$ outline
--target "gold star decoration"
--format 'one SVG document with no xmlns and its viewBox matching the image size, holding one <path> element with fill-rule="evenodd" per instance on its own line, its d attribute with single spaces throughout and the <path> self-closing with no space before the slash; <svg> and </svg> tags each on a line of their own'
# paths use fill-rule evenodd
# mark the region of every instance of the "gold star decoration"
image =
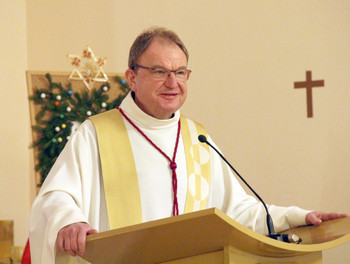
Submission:
<svg viewBox="0 0 350 264">
<path fill-rule="evenodd" d="M 96 58 L 93 52 L 88 45 L 83 51 L 82 56 L 74 55 L 68 55 L 74 68 L 72 72 L 69 77 L 70 80 L 82 80 L 87 88 L 90 89 L 93 87 L 95 82 L 107 82 L 108 78 L 104 71 L 102 67 L 105 63 L 107 58 Z"/>
</svg>

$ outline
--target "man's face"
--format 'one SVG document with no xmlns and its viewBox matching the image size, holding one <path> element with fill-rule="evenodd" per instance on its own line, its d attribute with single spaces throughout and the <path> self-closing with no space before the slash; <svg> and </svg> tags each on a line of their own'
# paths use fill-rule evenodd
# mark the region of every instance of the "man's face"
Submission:
<svg viewBox="0 0 350 264">
<path fill-rule="evenodd" d="M 135 93 L 135 100 L 137 105 L 146 113 L 158 119 L 167 119 L 171 117 L 173 113 L 179 109 L 183 104 L 187 95 L 187 80 L 180 80 L 176 79 L 175 74 L 171 72 L 170 76 L 162 79 L 157 78 L 150 70 L 138 67 L 137 72 L 130 69 L 127 70 L 125 74 L 132 91 Z M 143 53 L 139 58 L 137 63 L 142 66 L 149 67 L 160 67 L 171 70 L 176 70 L 187 67 L 187 58 L 183 51 L 174 43 L 155 39 Z"/>
</svg>

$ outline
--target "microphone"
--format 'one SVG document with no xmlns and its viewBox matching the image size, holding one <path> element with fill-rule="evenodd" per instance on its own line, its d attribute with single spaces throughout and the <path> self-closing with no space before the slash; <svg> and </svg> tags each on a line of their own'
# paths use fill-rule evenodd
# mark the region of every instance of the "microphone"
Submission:
<svg viewBox="0 0 350 264">
<path fill-rule="evenodd" d="M 213 145 L 208 142 L 206 137 L 204 135 L 200 135 L 199 134 L 198 139 L 201 143 L 205 143 L 211 147 L 225 162 L 235 173 L 244 183 L 253 193 L 263 205 L 265 209 L 266 213 L 266 219 L 268 231 L 269 235 L 267 236 L 269 237 L 276 240 L 290 243 L 294 243 L 299 244 L 303 240 L 294 234 L 291 235 L 287 234 L 276 234 L 274 228 L 274 226 L 272 218 L 264 201 L 245 180 L 235 169 L 226 159 Z"/>
</svg>

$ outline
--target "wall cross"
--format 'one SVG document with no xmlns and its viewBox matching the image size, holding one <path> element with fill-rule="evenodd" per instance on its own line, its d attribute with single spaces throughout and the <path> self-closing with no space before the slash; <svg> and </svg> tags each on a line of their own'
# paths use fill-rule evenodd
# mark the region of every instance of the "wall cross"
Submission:
<svg viewBox="0 0 350 264">
<path fill-rule="evenodd" d="M 298 82 L 294 82 L 294 88 L 306 88 L 307 108 L 307 117 L 309 118 L 313 117 L 313 107 L 312 92 L 312 88 L 317 87 L 324 87 L 324 80 L 312 80 L 312 72 L 310 71 L 306 71 L 306 81 Z"/>
</svg>

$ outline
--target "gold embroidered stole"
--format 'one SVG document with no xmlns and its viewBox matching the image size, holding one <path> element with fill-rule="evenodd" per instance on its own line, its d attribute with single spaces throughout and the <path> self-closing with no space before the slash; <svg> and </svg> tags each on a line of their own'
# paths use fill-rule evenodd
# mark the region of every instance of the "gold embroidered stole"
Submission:
<svg viewBox="0 0 350 264">
<path fill-rule="evenodd" d="M 181 116 L 181 132 L 185 151 L 187 171 L 188 178 L 187 187 L 187 193 L 185 207 L 185 213 L 195 211 L 206 208 L 207 201 L 209 193 L 209 188 L 211 173 L 210 151 L 208 145 L 199 142 L 198 137 L 201 134 L 207 137 L 207 133 L 205 129 L 202 125 L 183 116 Z"/>
<path fill-rule="evenodd" d="M 110 229 L 136 224 L 142 222 L 141 202 L 135 163 L 128 135 L 121 115 L 118 110 L 114 109 L 89 118 L 93 122 L 96 131 L 102 171 L 105 196 Z"/>
<path fill-rule="evenodd" d="M 135 163 L 129 139 L 122 116 L 118 110 L 114 109 L 89 118 L 93 122 L 96 131 L 102 171 L 105 196 L 110 229 L 114 229 L 143 222 L 140 195 Z M 209 193 L 209 186 L 211 173 L 210 154 L 209 147 L 205 144 L 199 145 L 198 134 L 208 135 L 203 126 L 191 120 L 181 116 L 181 133 L 185 150 L 186 162 L 188 178 L 187 189 L 187 193 L 185 205 L 185 213 L 194 211 L 206 208 L 206 205 Z"/>
</svg>

